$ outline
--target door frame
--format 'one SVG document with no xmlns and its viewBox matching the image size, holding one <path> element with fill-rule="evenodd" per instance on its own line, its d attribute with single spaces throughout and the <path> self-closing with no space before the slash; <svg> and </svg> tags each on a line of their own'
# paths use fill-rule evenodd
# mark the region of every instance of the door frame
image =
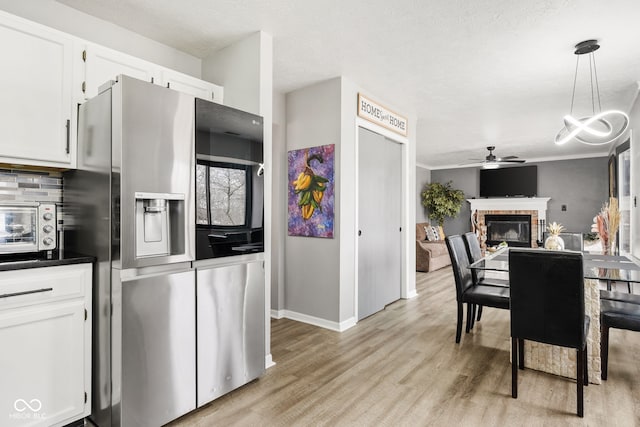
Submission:
<svg viewBox="0 0 640 427">
<path fill-rule="evenodd" d="M 416 296 L 415 291 L 411 292 L 407 278 L 407 241 L 409 228 L 407 218 L 407 207 L 409 188 L 408 176 L 409 154 L 409 139 L 373 123 L 356 116 L 355 128 L 355 230 L 359 229 L 359 147 L 360 146 L 359 135 L 360 128 L 368 130 L 400 144 L 401 148 L 401 181 L 402 185 L 401 194 L 401 225 L 402 229 L 401 238 L 401 270 L 400 295 L 401 299 L 408 299 Z M 354 316 L 357 323 L 358 313 L 359 279 L 358 267 L 359 269 L 358 254 L 359 254 L 358 235 L 356 230 L 354 233 L 354 246 L 355 250 L 354 259 L 354 272 L 355 276 L 354 297 Z"/>
</svg>

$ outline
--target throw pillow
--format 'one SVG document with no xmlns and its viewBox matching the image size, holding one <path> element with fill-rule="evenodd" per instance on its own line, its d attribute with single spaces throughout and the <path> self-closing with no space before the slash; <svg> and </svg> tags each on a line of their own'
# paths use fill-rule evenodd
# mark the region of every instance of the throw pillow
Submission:
<svg viewBox="0 0 640 427">
<path fill-rule="evenodd" d="M 428 226 L 430 227 L 425 227 L 426 236 L 428 241 L 438 241 L 440 236 L 437 228 L 432 226 Z"/>
<path fill-rule="evenodd" d="M 438 226 L 439 236 L 440 236 L 440 240 L 444 240 L 445 238 L 446 237 L 442 226 Z"/>
<path fill-rule="evenodd" d="M 429 235 L 431 227 L 432 226 L 428 225 L 423 227 L 425 232 L 425 240 L 428 241 L 429 239 Z"/>
</svg>

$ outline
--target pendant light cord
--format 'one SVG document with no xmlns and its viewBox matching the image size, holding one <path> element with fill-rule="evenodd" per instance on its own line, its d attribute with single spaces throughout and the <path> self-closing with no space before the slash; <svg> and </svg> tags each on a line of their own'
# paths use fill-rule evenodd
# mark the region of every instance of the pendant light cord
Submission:
<svg viewBox="0 0 640 427">
<path fill-rule="evenodd" d="M 592 114 L 595 115 L 595 105 L 594 88 L 593 79 L 594 81 L 593 62 L 594 55 L 592 51 L 589 55 L 590 79 L 591 98 L 592 100 Z"/>
<path fill-rule="evenodd" d="M 601 99 L 599 89 L 599 84 L 597 75 L 597 71 L 595 58 L 595 54 L 593 53 L 592 52 L 593 64 L 593 70 L 595 81 L 595 85 L 597 93 L 597 97 L 599 112 L 603 111 L 602 110 L 601 103 Z"/>
<path fill-rule="evenodd" d="M 574 76 L 573 88 L 572 95 L 570 111 L 570 114 L 574 113 L 573 112 L 576 85 L 578 69 L 580 55 L 576 55 L 576 66 Z"/>
</svg>

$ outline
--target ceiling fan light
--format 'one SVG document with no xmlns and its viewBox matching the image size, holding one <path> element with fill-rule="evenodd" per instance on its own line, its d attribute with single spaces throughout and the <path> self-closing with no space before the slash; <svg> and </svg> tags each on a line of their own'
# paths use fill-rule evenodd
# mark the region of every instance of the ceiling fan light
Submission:
<svg viewBox="0 0 640 427">
<path fill-rule="evenodd" d="M 500 167 L 500 164 L 498 163 L 485 163 L 484 165 L 483 163 L 482 169 L 496 169 Z"/>
</svg>

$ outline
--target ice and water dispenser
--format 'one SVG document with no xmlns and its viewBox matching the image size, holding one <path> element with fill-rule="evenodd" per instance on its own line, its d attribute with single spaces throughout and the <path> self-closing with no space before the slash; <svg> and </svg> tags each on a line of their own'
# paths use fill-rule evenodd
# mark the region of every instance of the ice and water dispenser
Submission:
<svg viewBox="0 0 640 427">
<path fill-rule="evenodd" d="M 136 246 L 135 259 L 141 258 L 176 255 L 185 253 L 184 240 L 185 208 L 185 194 L 151 193 L 135 193 L 135 209 L 136 225 L 135 230 Z"/>
</svg>

